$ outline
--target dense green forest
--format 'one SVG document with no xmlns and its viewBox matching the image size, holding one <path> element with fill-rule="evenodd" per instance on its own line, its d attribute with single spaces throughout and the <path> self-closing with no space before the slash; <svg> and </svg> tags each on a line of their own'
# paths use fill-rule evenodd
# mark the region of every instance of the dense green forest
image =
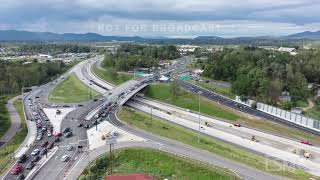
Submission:
<svg viewBox="0 0 320 180">
<path fill-rule="evenodd" d="M 84 45 L 70 44 L 42 44 L 38 43 L 40 44 L 26 44 L 20 45 L 16 48 L 15 52 L 24 53 L 29 53 L 33 54 L 42 53 L 48 53 L 52 55 L 64 53 L 88 53 L 93 51 L 96 52 L 97 50 L 98 49 L 88 46 Z"/>
<path fill-rule="evenodd" d="M 299 55 L 292 56 L 288 53 L 283 53 L 275 51 L 266 50 L 253 47 L 242 47 L 235 49 L 225 49 L 222 51 L 209 54 L 207 59 L 198 60 L 197 65 L 204 69 L 204 76 L 217 80 L 222 80 L 232 82 L 232 88 L 235 93 L 244 97 L 248 97 L 272 104 L 276 104 L 279 96 L 283 91 L 289 91 L 294 101 L 299 100 L 304 100 L 313 93 L 307 89 L 307 83 L 320 83 L 320 50 L 311 50 L 299 51 Z"/>
<path fill-rule="evenodd" d="M 115 54 L 107 54 L 103 63 L 103 66 L 107 68 L 114 68 L 119 71 L 127 71 L 131 69 L 136 67 L 143 68 L 147 68 L 157 66 L 160 60 L 170 60 L 178 58 L 180 56 L 178 51 L 175 46 L 171 45 L 157 46 L 151 46 L 132 44 L 122 44 Z"/>
<path fill-rule="evenodd" d="M 42 84 L 49 81 L 54 77 L 55 77 L 68 69 L 72 65 L 66 65 L 61 61 L 50 62 L 42 63 L 34 62 L 30 64 L 21 64 L 24 62 L 10 62 L 0 61 L 0 96 L 18 93 L 21 92 L 21 88 L 36 85 Z"/>
</svg>

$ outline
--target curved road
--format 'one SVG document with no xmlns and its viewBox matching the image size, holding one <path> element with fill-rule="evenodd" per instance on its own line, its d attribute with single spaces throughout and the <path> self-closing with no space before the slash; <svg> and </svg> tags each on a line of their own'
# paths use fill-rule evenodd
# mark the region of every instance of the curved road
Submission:
<svg viewBox="0 0 320 180">
<path fill-rule="evenodd" d="M 64 179 L 64 175 L 67 175 L 71 179 L 75 179 L 83 169 L 90 161 L 90 160 L 95 158 L 101 154 L 107 152 L 109 149 L 104 146 L 91 152 L 86 151 L 87 145 L 87 140 L 86 129 L 84 128 L 77 127 L 77 124 L 81 122 L 86 123 L 92 123 L 82 121 L 87 114 L 89 112 L 97 107 L 104 102 L 100 101 L 88 103 L 85 107 L 80 107 L 68 114 L 62 122 L 62 128 L 69 127 L 74 131 L 73 137 L 67 139 L 63 138 L 59 145 L 59 149 L 49 161 L 37 172 L 33 174 L 31 179 L 37 179 L 41 180 L 50 177 L 50 179 Z M 267 179 L 283 179 L 280 177 L 274 176 L 267 173 L 221 157 L 208 152 L 185 145 L 179 142 L 160 137 L 125 125 L 118 120 L 115 113 L 111 113 L 109 116 L 109 121 L 116 126 L 126 131 L 148 140 L 147 142 L 142 142 L 138 143 L 136 142 L 120 143 L 114 147 L 116 148 L 135 147 L 147 147 L 159 149 L 171 153 L 176 154 L 217 166 L 224 167 L 233 171 L 241 177 L 245 179 Z M 56 85 L 47 83 L 49 84 L 42 86 L 41 91 L 39 94 L 40 100 Z M 61 155 L 68 154 L 70 158 L 70 161 L 66 163 L 60 161 Z M 73 151 L 66 151 L 66 147 L 71 144 L 75 147 Z M 77 148 L 79 144 L 83 148 Z"/>
<path fill-rule="evenodd" d="M 15 108 L 14 104 L 12 103 L 23 96 L 20 95 L 15 97 L 14 97 L 10 99 L 6 105 L 6 107 L 9 113 L 11 122 L 11 126 L 9 130 L 1 137 L 0 142 L 0 147 L 2 147 L 6 146 L 9 141 L 16 135 L 20 128 L 21 123 L 21 119 L 19 115 L 19 114 Z"/>
<path fill-rule="evenodd" d="M 117 149 L 133 147 L 138 147 L 155 149 L 190 159 L 200 161 L 206 163 L 210 165 L 222 167 L 230 170 L 235 173 L 243 179 L 256 180 L 284 179 L 284 178 L 276 176 L 271 175 L 267 173 L 239 163 L 226 159 L 212 153 L 183 144 L 179 142 L 151 134 L 147 132 L 130 127 L 126 125 L 119 121 L 116 115 L 116 112 L 114 112 L 109 115 L 109 121 L 114 125 L 120 128 L 125 131 L 148 140 L 145 142 L 129 142 L 119 143 L 115 144 L 114 148 Z M 104 153 L 109 151 L 109 146 L 103 146 L 91 152 L 86 152 L 76 164 L 70 171 L 66 179 L 71 180 L 77 178 L 88 164 L 95 159 Z"/>
</svg>

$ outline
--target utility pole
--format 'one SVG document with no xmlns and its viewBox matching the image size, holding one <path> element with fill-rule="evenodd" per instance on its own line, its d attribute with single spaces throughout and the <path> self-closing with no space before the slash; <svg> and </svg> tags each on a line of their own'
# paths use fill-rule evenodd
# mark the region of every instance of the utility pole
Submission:
<svg viewBox="0 0 320 180">
<path fill-rule="evenodd" d="M 96 130 L 97 132 L 97 125 L 98 123 L 96 118 L 95 122 Z"/>
<path fill-rule="evenodd" d="M 112 146 L 114 144 L 110 143 L 110 176 L 112 174 L 113 168 L 113 160 L 112 162 L 113 158 L 112 155 L 113 157 L 112 150 L 113 149 Z"/>
<path fill-rule="evenodd" d="M 152 110 L 153 108 L 151 106 L 151 110 L 149 111 L 151 111 L 150 116 L 151 114 L 151 127 L 152 125 L 153 117 Z"/>
<path fill-rule="evenodd" d="M 199 127 L 198 132 L 198 142 L 200 142 L 200 134 L 201 126 L 201 122 L 200 115 L 201 117 L 200 110 L 200 96 L 202 93 L 200 90 L 198 93 L 198 114 L 199 112 L 198 121 L 199 125 L 198 129 Z"/>
</svg>

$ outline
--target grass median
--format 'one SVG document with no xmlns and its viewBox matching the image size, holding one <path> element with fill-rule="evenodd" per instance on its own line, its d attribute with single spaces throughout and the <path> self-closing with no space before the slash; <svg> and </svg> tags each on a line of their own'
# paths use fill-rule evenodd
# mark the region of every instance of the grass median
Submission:
<svg viewBox="0 0 320 180">
<path fill-rule="evenodd" d="M 264 171 L 277 175 L 295 179 L 305 179 L 313 177 L 301 170 L 299 170 L 282 165 L 276 162 L 257 155 L 253 153 L 244 150 L 236 146 L 219 141 L 204 135 L 200 135 L 200 142 L 197 142 L 198 133 L 192 131 L 158 118 L 154 117 L 151 126 L 151 121 L 150 116 L 142 112 L 133 110 L 125 106 L 119 113 L 119 118 L 123 121 L 133 126 L 146 131 L 171 139 L 193 146 L 200 149 L 206 150 L 215 154 L 217 154 L 228 159 L 239 162 L 258 169 Z M 280 171 L 279 167 L 283 167 Z"/>
<path fill-rule="evenodd" d="M 233 99 L 235 98 L 235 93 L 234 95 L 231 91 L 231 88 L 219 86 L 215 84 L 211 83 L 197 82 L 193 83 L 199 86 L 209 90 L 225 96 Z"/>
<path fill-rule="evenodd" d="M 20 99 L 19 99 L 14 102 L 14 105 L 21 119 L 21 124 L 20 128 L 18 132 L 9 143 L 5 147 L 0 149 L 0 175 L 2 175 L 12 166 L 15 161 L 12 158 L 13 153 L 14 153 L 24 140 L 27 135 L 28 131 L 26 123 L 24 116 L 22 104 L 22 100 Z"/>
<path fill-rule="evenodd" d="M 183 90 L 179 90 L 179 94 L 174 99 L 171 92 L 171 88 L 169 84 L 151 84 L 148 88 L 146 94 L 147 97 L 177 106 L 195 111 L 197 112 L 199 107 L 198 104 L 198 96 L 197 94 L 193 94 Z M 201 98 L 200 103 L 201 109 L 201 113 L 220 118 L 232 121 L 235 121 L 240 118 L 239 116 L 232 112 L 228 110 L 221 108 L 221 106 L 205 98 Z"/>
<path fill-rule="evenodd" d="M 220 180 L 225 180 L 240 179 L 229 171 L 221 168 L 202 165 L 197 162 L 192 161 L 182 158 L 166 153 L 155 150 L 138 148 L 131 148 L 127 149 L 116 151 L 112 161 L 113 167 L 113 172 L 116 174 L 127 174 L 142 173 L 155 178 L 156 179 L 175 179 L 179 180 L 186 179 L 211 180 L 211 179 Z M 110 158 L 109 154 L 105 154 L 90 164 L 85 170 L 82 175 L 78 179 L 82 180 L 87 179 L 97 179 L 106 175 L 106 172 L 108 172 L 110 165 Z"/>
<path fill-rule="evenodd" d="M 117 85 L 119 85 L 129 80 L 133 79 L 133 76 L 128 74 L 116 72 L 115 70 L 111 69 L 106 69 L 105 71 L 96 67 L 93 68 L 94 73 L 102 79 L 110 83 Z"/>
<path fill-rule="evenodd" d="M 53 103 L 73 103 L 87 101 L 93 98 L 94 97 L 99 95 L 99 93 L 88 87 L 79 80 L 76 76 L 76 75 L 73 74 L 70 76 L 64 81 L 55 87 L 55 88 L 49 95 L 49 101 Z"/>
</svg>

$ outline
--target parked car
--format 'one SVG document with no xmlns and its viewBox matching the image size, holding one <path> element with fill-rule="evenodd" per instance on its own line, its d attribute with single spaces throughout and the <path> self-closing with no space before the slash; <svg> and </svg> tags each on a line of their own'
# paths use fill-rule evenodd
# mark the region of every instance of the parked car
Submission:
<svg viewBox="0 0 320 180">
<path fill-rule="evenodd" d="M 46 141 L 42 143 L 41 146 L 42 147 L 46 147 L 48 145 L 48 141 Z"/>
<path fill-rule="evenodd" d="M 19 164 L 17 164 L 12 168 L 10 173 L 14 175 L 19 174 L 22 170 L 22 166 Z"/>
<path fill-rule="evenodd" d="M 31 162 L 35 163 L 40 160 L 40 156 L 38 155 L 36 156 L 34 156 Z"/>
<path fill-rule="evenodd" d="M 37 123 L 37 128 L 42 128 L 42 124 L 41 123 Z"/>
<path fill-rule="evenodd" d="M 301 143 L 304 144 L 312 146 L 313 145 L 311 141 L 306 140 L 302 140 Z"/>
<path fill-rule="evenodd" d="M 65 134 L 66 139 L 67 138 L 72 136 L 72 131 L 68 132 Z"/>
<path fill-rule="evenodd" d="M 47 149 L 52 149 L 54 145 L 54 142 L 52 142 L 48 144 Z"/>
<path fill-rule="evenodd" d="M 47 153 L 47 149 L 45 148 L 43 148 L 40 153 L 40 155 L 45 155 Z"/>
<path fill-rule="evenodd" d="M 89 129 L 91 127 L 89 126 L 91 125 L 87 124 L 83 126 L 85 127 L 83 128 Z"/>
<path fill-rule="evenodd" d="M 62 133 L 60 132 L 54 132 L 53 135 L 54 137 L 58 137 L 62 136 Z"/>
<path fill-rule="evenodd" d="M 66 162 L 68 159 L 69 158 L 68 155 L 63 155 L 61 159 L 62 162 Z"/>
<path fill-rule="evenodd" d="M 35 164 L 34 162 L 30 162 L 26 167 L 27 171 L 28 170 L 34 169 L 32 168 L 36 165 Z"/>
<path fill-rule="evenodd" d="M 62 129 L 64 130 L 61 132 L 66 133 L 72 130 L 68 127 L 64 129 Z"/>
<path fill-rule="evenodd" d="M 235 123 L 234 126 L 239 127 L 241 127 L 241 124 L 237 123 Z"/>
<path fill-rule="evenodd" d="M 24 174 L 20 174 L 16 179 L 17 180 L 24 180 L 25 178 Z"/>
<path fill-rule="evenodd" d="M 23 163 L 27 160 L 27 156 L 24 154 L 23 155 L 19 157 L 17 162 L 19 163 Z"/>
<path fill-rule="evenodd" d="M 81 123 L 77 124 L 77 127 L 82 127 L 83 125 L 84 124 Z"/>
<path fill-rule="evenodd" d="M 38 135 L 36 139 L 38 141 L 40 141 L 42 139 L 42 135 Z"/>
<path fill-rule="evenodd" d="M 46 126 L 42 126 L 42 131 L 46 131 L 47 129 L 47 127 Z"/>
<path fill-rule="evenodd" d="M 73 147 L 74 146 L 68 145 L 67 150 L 68 151 L 72 151 Z"/>
<path fill-rule="evenodd" d="M 39 155 L 37 154 L 41 151 L 38 149 L 34 149 L 31 154 L 33 156 Z"/>
<path fill-rule="evenodd" d="M 48 130 L 47 136 L 50 137 L 52 136 L 52 133 L 49 131 Z"/>
</svg>

